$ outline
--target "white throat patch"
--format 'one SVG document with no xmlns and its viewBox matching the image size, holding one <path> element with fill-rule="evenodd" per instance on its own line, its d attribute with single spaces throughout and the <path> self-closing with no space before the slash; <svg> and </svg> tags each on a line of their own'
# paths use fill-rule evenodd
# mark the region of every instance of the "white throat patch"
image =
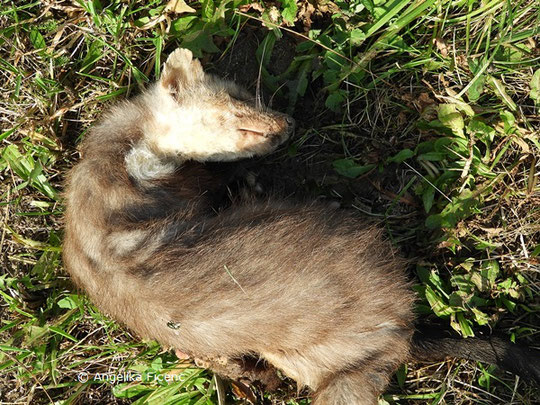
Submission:
<svg viewBox="0 0 540 405">
<path fill-rule="evenodd" d="M 139 181 L 149 181 L 166 177 L 174 173 L 176 165 L 171 162 L 165 162 L 153 152 L 143 139 L 129 151 L 125 158 L 127 173 L 133 178 Z"/>
</svg>

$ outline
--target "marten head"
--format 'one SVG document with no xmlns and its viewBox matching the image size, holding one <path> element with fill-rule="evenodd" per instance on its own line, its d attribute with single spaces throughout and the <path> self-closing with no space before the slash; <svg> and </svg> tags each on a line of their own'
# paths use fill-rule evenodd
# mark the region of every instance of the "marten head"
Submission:
<svg viewBox="0 0 540 405">
<path fill-rule="evenodd" d="M 269 153 L 288 138 L 293 128 L 294 121 L 286 115 L 257 107 L 253 97 L 232 82 L 226 81 L 204 73 L 200 62 L 192 57 L 191 51 L 184 49 L 177 49 L 167 58 L 160 80 L 147 96 L 147 104 L 151 113 L 151 118 L 143 129 L 145 141 L 148 147 L 156 153 L 163 155 L 177 156 L 183 160 L 210 161 L 229 161 Z"/>
</svg>

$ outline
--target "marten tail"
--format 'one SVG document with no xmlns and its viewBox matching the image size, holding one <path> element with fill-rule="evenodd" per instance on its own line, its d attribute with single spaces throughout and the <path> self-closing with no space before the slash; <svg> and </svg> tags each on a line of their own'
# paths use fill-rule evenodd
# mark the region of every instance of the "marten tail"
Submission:
<svg viewBox="0 0 540 405">
<path fill-rule="evenodd" d="M 447 357 L 454 357 L 473 360 L 492 364 L 518 375 L 530 382 L 535 383 L 540 386 L 540 351 L 518 344 L 513 344 L 503 339 L 497 337 L 481 338 L 456 338 L 448 337 L 448 333 L 428 327 L 418 328 L 413 337 L 411 353 L 413 360 L 428 361 L 438 361 L 443 360 Z"/>
</svg>

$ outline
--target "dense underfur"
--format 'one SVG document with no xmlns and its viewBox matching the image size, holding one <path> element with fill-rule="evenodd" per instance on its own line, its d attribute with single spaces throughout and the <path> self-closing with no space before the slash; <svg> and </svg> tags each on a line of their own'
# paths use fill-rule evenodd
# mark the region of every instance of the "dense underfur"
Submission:
<svg viewBox="0 0 540 405">
<path fill-rule="evenodd" d="M 314 389 L 315 404 L 374 404 L 395 368 L 407 358 L 413 329 L 412 298 L 404 272 L 405 263 L 382 238 L 380 230 L 349 213 L 313 203 L 302 205 L 272 200 L 241 205 L 216 213 L 212 208 L 212 197 L 223 185 L 223 180 L 206 169 L 205 161 L 231 160 L 268 153 L 289 136 L 293 120 L 281 114 L 255 108 L 240 89 L 205 74 L 187 50 L 176 50 L 167 62 L 161 79 L 149 92 L 116 107 L 88 135 L 82 150 L 83 160 L 71 170 L 66 190 L 66 231 L 64 247 L 64 264 L 78 285 L 86 291 L 99 308 L 143 336 L 197 357 L 234 359 L 247 354 L 259 356 L 301 384 Z"/>
</svg>

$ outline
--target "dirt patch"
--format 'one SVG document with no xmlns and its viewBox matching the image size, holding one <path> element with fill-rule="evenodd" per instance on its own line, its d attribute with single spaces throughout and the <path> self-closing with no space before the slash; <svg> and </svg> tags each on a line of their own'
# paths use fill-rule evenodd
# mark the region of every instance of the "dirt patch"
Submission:
<svg viewBox="0 0 540 405">
<path fill-rule="evenodd" d="M 254 172 L 265 193 L 282 195 L 303 200 L 318 198 L 330 200 L 339 200 L 344 207 L 360 206 L 362 210 L 379 215 L 385 213 L 391 205 L 391 214 L 413 216 L 416 208 L 412 197 L 399 199 L 397 195 L 411 174 L 398 167 L 387 167 L 384 171 L 374 170 L 358 179 L 348 179 L 336 173 L 332 163 L 348 153 L 365 160 L 365 164 L 382 162 L 389 154 L 388 142 L 396 134 L 388 133 L 382 137 L 378 136 L 377 128 L 362 127 L 349 123 L 345 125 L 339 121 L 338 115 L 326 108 L 321 93 L 320 83 L 311 83 L 304 97 L 298 100 L 293 116 L 297 123 L 297 128 L 291 140 L 274 154 L 268 157 L 244 161 L 240 164 L 242 170 Z M 225 55 L 213 62 L 210 69 L 219 75 L 233 80 L 255 93 L 258 85 L 263 86 L 260 73 L 261 67 L 255 55 L 268 30 L 261 28 L 251 27 L 241 31 L 234 43 Z M 287 70 L 294 58 L 297 41 L 290 35 L 285 34 L 281 39 L 276 40 L 267 69 L 273 76 L 278 76 Z M 271 99 L 273 109 L 286 111 L 288 104 L 287 100 L 263 87 L 261 93 L 267 105 Z M 357 103 L 356 108 L 361 109 L 363 104 Z"/>
</svg>

